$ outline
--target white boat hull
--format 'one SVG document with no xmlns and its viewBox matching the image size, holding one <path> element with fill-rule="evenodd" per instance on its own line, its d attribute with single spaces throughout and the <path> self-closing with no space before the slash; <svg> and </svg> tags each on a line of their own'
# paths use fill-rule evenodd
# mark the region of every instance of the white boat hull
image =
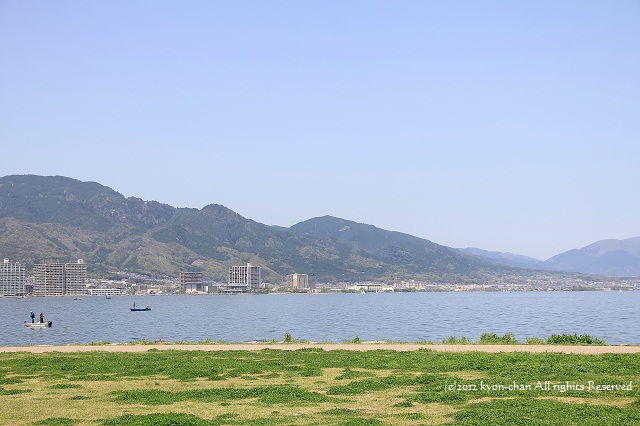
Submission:
<svg viewBox="0 0 640 426">
<path fill-rule="evenodd" d="M 51 321 L 47 321 L 42 323 L 38 322 L 37 323 L 25 322 L 24 325 L 29 328 L 49 328 L 52 326 L 52 322 Z"/>
</svg>

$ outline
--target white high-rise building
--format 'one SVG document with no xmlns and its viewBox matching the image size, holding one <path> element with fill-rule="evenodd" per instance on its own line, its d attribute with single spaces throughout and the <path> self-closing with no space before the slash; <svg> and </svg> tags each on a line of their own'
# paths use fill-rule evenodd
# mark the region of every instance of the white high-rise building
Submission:
<svg viewBox="0 0 640 426">
<path fill-rule="evenodd" d="M 231 266 L 229 269 L 229 276 L 228 283 L 226 287 L 226 292 L 245 292 L 251 290 L 259 289 L 261 285 L 261 270 L 259 266 L 253 266 L 249 263 L 245 266 Z"/>
<path fill-rule="evenodd" d="M 25 265 L 18 262 L 10 263 L 9 259 L 5 259 L 0 267 L 0 296 L 23 296 L 25 292 Z"/>
</svg>

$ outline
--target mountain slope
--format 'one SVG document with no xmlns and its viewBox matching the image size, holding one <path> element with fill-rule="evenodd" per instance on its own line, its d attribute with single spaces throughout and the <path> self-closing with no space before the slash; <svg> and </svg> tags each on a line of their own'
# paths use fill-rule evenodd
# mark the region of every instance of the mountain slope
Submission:
<svg viewBox="0 0 640 426">
<path fill-rule="evenodd" d="M 261 263 L 281 276 L 295 271 L 314 273 L 320 276 L 330 276 L 343 275 L 349 272 L 350 268 L 349 262 L 335 262 L 347 253 L 349 248 L 337 242 L 328 242 L 297 235 L 289 231 L 268 226 L 245 218 L 223 206 L 212 204 L 200 210 L 189 211 L 179 215 L 153 232 L 153 237 L 160 242 L 175 242 L 202 256 L 223 261 L 229 260 L 229 250 L 244 254 L 245 263 L 258 256 Z"/>
<path fill-rule="evenodd" d="M 0 256 L 31 265 L 42 262 L 68 262 L 80 258 L 87 259 L 90 273 L 103 276 L 111 271 L 125 271 L 156 275 L 176 276 L 183 270 L 203 271 L 207 279 L 226 281 L 228 267 L 249 262 L 262 266 L 265 279 L 275 283 L 292 272 L 316 274 L 319 281 L 418 279 L 464 282 L 469 277 L 512 271 L 512 265 L 535 267 L 521 262 L 525 257 L 484 259 L 413 236 L 347 220 L 328 216 L 311 219 L 286 228 L 268 226 L 243 217 L 223 206 L 212 204 L 200 209 L 175 208 L 159 202 L 124 196 L 112 189 L 94 182 L 84 182 L 61 176 L 49 177 L 25 175 L 0 177 Z M 543 264 L 543 268 L 601 274 L 640 275 L 640 238 L 621 241 L 609 240 L 556 256 Z"/>
<path fill-rule="evenodd" d="M 48 177 L 29 175 L 0 177 L 0 217 L 12 217 L 25 222 L 36 223 L 55 223 L 72 226 L 87 230 L 106 231 L 120 224 L 127 224 L 135 228 L 149 229 L 167 221 L 174 215 L 175 208 L 153 201 L 144 201 L 135 197 L 126 198 L 112 189 L 94 182 L 83 182 L 70 178 L 58 176 Z"/>
<path fill-rule="evenodd" d="M 502 264 L 516 267 L 542 270 L 553 269 L 543 261 L 529 257 L 505 252 L 489 251 L 477 248 L 470 247 L 468 248 L 459 248 L 458 250 L 466 254 L 479 257 L 483 259 Z"/>
<path fill-rule="evenodd" d="M 603 275 L 626 276 L 636 276 L 640 275 L 640 236 L 622 240 L 609 239 L 599 241 L 579 249 L 573 249 L 550 258 L 545 263 L 554 269 L 565 271 L 586 273 Z"/>
<path fill-rule="evenodd" d="M 403 270 L 409 270 L 415 273 L 421 271 L 434 274 L 473 274 L 483 270 L 500 270 L 500 266 L 472 257 L 463 254 L 453 249 L 439 245 L 427 240 L 398 232 L 385 230 L 369 225 L 329 216 L 325 216 L 307 220 L 289 228 L 299 234 L 317 237 L 334 239 L 349 244 L 355 253 L 378 262 L 398 266 L 392 268 L 394 273 L 398 273 Z"/>
<path fill-rule="evenodd" d="M 323 226 L 331 225 L 331 232 L 315 233 L 304 231 L 305 225 L 320 224 L 316 219 L 296 225 L 290 229 L 268 226 L 243 217 L 223 206 L 212 204 L 202 209 L 179 209 L 153 201 L 146 201 L 133 197 L 126 198 L 116 191 L 94 182 L 84 182 L 60 176 L 48 177 L 26 175 L 0 177 L 0 244 L 3 256 L 30 264 L 38 262 L 71 261 L 77 258 L 85 258 L 95 274 L 114 270 L 175 276 L 182 270 L 202 270 L 207 278 L 225 281 L 228 267 L 249 262 L 263 266 L 263 276 L 269 281 L 277 281 L 287 274 L 295 272 L 315 274 L 322 281 L 352 281 L 356 279 L 423 278 L 446 279 L 492 270 L 493 266 L 431 242 L 407 235 L 335 218 L 325 220 Z M 337 232 L 346 225 L 350 232 Z"/>
</svg>

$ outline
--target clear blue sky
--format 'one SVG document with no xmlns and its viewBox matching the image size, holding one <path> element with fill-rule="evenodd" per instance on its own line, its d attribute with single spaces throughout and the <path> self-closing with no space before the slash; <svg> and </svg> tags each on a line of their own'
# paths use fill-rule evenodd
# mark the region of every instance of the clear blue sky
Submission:
<svg viewBox="0 0 640 426">
<path fill-rule="evenodd" d="M 542 259 L 607 238 L 622 239 L 640 235 L 640 0 L 520 1 L 48 1 L 0 0 L 0 175 L 20 174 L 61 175 L 106 185 L 121 193 L 176 206 L 201 208 L 212 203 L 222 204 L 246 217 L 266 224 L 285 226 L 327 214 L 419 236 L 444 245 L 513 252 Z"/>
</svg>

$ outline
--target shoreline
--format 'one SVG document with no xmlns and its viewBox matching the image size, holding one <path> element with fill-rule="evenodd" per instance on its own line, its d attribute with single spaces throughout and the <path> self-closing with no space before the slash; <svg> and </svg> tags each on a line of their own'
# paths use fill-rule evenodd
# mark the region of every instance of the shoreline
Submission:
<svg viewBox="0 0 640 426">
<path fill-rule="evenodd" d="M 629 354 L 640 353 L 640 345 L 511 345 L 493 345 L 473 344 L 465 345 L 433 344 L 391 343 L 364 342 L 359 344 L 341 343 L 245 343 L 223 344 L 173 344 L 169 343 L 149 344 L 116 344 L 94 345 L 49 345 L 27 346 L 0 346 L 0 353 L 9 353 L 24 352 L 36 354 L 55 352 L 67 353 L 82 352 L 146 352 L 150 350 L 210 351 L 259 351 L 265 349 L 282 350 L 321 349 L 326 351 L 337 350 L 365 351 L 378 350 L 408 351 L 427 350 L 438 352 L 449 352 L 453 353 L 470 352 L 502 353 L 509 352 L 584 354 L 592 355 L 605 354 Z"/>
</svg>

